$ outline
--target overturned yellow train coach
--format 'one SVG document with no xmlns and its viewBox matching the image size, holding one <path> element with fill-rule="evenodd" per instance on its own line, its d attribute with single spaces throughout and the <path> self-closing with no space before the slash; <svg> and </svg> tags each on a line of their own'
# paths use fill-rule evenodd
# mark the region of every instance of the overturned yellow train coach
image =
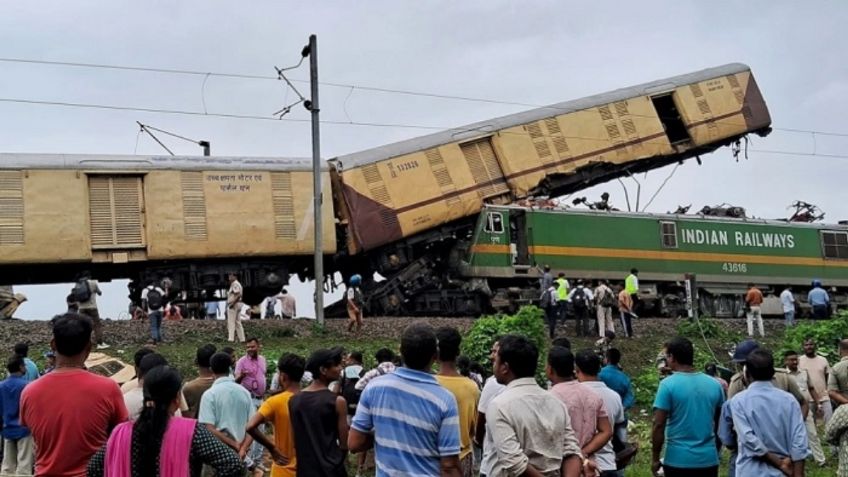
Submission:
<svg viewBox="0 0 848 477">
<path fill-rule="evenodd" d="M 73 280 L 73 272 L 96 269 L 98 277 L 146 277 L 140 272 L 161 263 L 161 276 L 169 276 L 169 266 L 199 258 L 207 264 L 223 261 L 234 263 L 266 256 L 278 264 L 302 255 L 311 261 L 314 234 L 311 161 L 302 159 L 274 158 L 0 154 L 0 263 L 8 273 L 45 275 L 12 277 L 17 283 Z M 333 220 L 326 220 L 323 227 L 323 249 L 331 255 L 337 248 Z M 333 217 L 332 204 L 327 200 L 323 207 L 324 217 Z M 322 174 L 325 188 L 331 187 L 327 169 Z"/>
<path fill-rule="evenodd" d="M 748 65 L 731 64 L 572 101 L 556 104 L 332 159 L 338 215 L 348 228 L 347 245 L 350 254 L 373 249 L 479 213 L 484 203 L 506 203 L 529 196 L 564 194 L 634 172 L 644 171 L 708 152 L 750 133 L 768 134 L 771 121 L 768 110 Z"/>
</svg>

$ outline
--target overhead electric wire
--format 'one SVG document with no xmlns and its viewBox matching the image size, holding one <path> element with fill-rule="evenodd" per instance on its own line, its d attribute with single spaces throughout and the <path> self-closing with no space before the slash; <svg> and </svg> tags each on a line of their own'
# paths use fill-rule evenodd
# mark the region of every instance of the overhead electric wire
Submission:
<svg viewBox="0 0 848 477">
<path fill-rule="evenodd" d="M 278 81 L 279 76 L 221 72 L 201 71 L 183 69 L 135 66 L 80 62 L 58 61 L 0 57 L 0 62 L 88 68 L 121 70 L 130 71 L 199 76 L 260 80 Z M 561 109 L 551 105 L 542 105 L 533 103 L 492 99 L 430 92 L 333 82 L 321 82 L 322 85 L 349 89 L 353 88 L 365 91 L 453 100 L 535 108 L 542 108 Z M 772 130 L 789 132 L 841 137 L 848 137 L 848 132 L 817 131 L 798 128 L 789 128 L 773 127 Z M 309 83 L 309 80 L 296 79 L 290 79 L 291 82 Z M 642 117 L 655 117 L 635 114 L 629 116 Z"/>
<path fill-rule="evenodd" d="M 229 113 L 209 113 L 198 111 L 154 108 L 100 104 L 26 99 L 22 98 L 0 98 L 0 102 L 65 107 L 141 112 L 163 114 L 215 117 L 233 119 L 295 122 L 308 123 L 311 119 L 285 118 L 279 118 L 267 116 L 248 115 Z M 355 122 L 328 120 L 321 120 L 321 124 L 340 125 L 348 125 L 368 127 L 383 127 L 416 129 L 441 130 L 446 128 L 419 125 L 369 122 Z"/>
</svg>

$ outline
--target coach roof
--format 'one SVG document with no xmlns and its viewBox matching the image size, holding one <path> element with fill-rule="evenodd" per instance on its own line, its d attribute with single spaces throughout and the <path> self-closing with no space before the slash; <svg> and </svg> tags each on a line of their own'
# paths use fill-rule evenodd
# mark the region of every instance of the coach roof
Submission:
<svg viewBox="0 0 848 477">
<path fill-rule="evenodd" d="M 179 170 L 276 171 L 312 171 L 312 159 L 304 158 L 276 157 L 212 156 L 162 156 L 140 155 L 101 155 L 79 154 L 27 154 L 5 153 L 0 155 L 0 170 L 19 169 L 67 169 L 93 171 L 116 170 L 114 171 Z M 328 164 L 322 161 L 322 170 L 328 170 Z"/>
</svg>

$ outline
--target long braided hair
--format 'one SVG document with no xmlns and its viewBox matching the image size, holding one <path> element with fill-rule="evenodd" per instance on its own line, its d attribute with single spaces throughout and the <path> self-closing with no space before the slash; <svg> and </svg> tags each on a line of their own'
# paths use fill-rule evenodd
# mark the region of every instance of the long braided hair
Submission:
<svg viewBox="0 0 848 477">
<path fill-rule="evenodd" d="M 170 410 L 171 405 L 177 397 L 182 385 L 182 379 L 178 371 L 166 365 L 155 367 L 146 373 L 144 377 L 143 395 L 144 403 L 141 413 L 134 425 L 132 438 L 134 447 L 139 450 L 137 464 L 141 475 L 158 475 L 157 465 L 164 435 L 171 415 Z"/>
</svg>

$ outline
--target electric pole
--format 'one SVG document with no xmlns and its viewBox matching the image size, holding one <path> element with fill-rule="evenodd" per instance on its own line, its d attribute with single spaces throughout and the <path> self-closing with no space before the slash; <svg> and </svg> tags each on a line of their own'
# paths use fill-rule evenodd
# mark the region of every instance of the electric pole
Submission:
<svg viewBox="0 0 848 477">
<path fill-rule="evenodd" d="M 317 321 L 320 325 L 324 325 L 323 285 L 324 281 L 323 264 L 322 232 L 322 185 L 320 147 L 320 133 L 318 91 L 318 78 L 317 39 L 315 34 L 309 36 L 309 44 L 302 52 L 303 56 L 310 55 L 310 76 L 311 96 L 310 100 L 305 102 L 305 106 L 311 113 L 313 174 L 314 235 L 314 269 L 315 291 L 314 295 L 315 313 Z"/>
</svg>

